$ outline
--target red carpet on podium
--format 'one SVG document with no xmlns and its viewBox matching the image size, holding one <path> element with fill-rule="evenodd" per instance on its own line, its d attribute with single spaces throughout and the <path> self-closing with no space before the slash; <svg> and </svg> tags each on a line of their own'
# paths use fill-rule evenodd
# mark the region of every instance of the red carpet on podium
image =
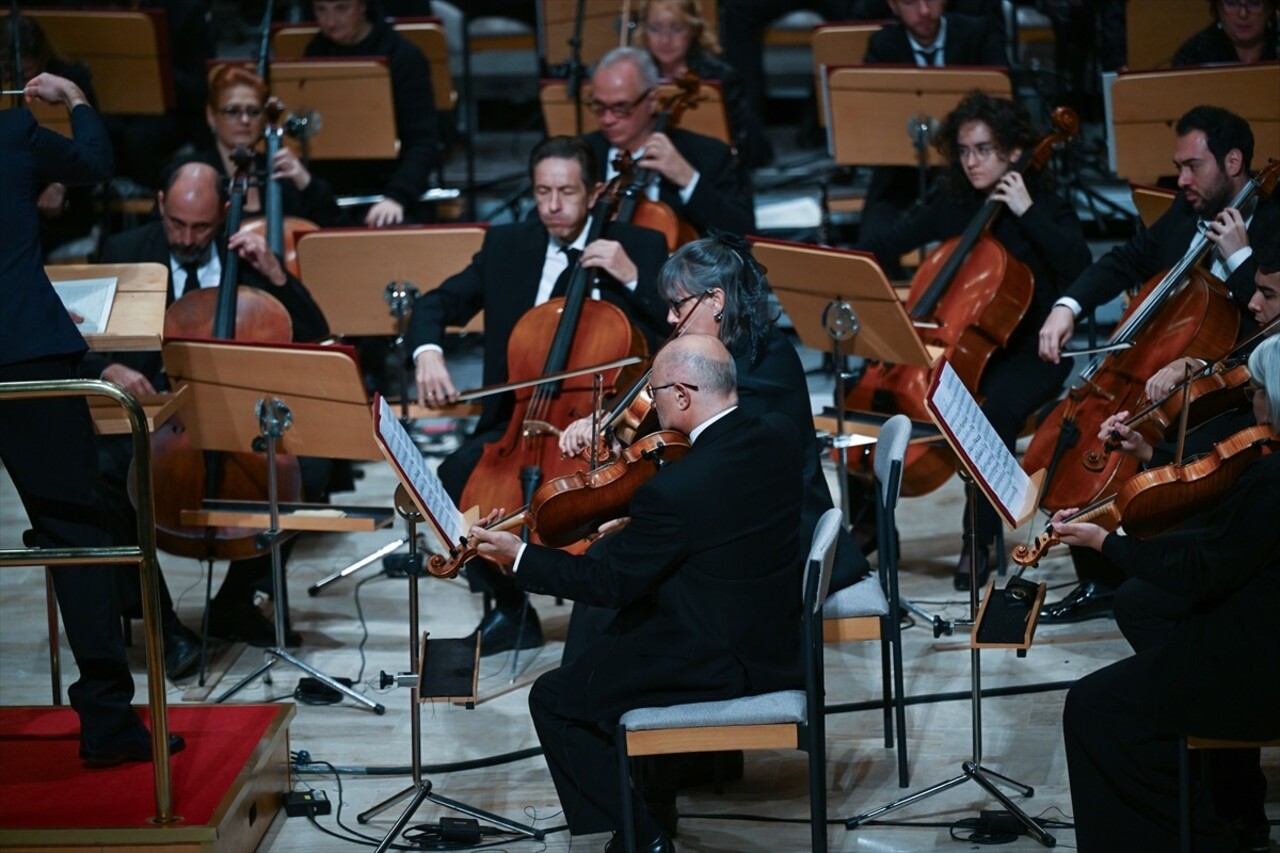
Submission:
<svg viewBox="0 0 1280 853">
<path fill-rule="evenodd" d="M 0 829 L 122 827 L 146 826 L 155 813 L 154 779 L 151 762 L 135 762 L 97 770 L 85 769 L 78 757 L 78 718 L 70 708 L 0 707 Z M 233 783 L 280 708 L 272 705 L 204 705 L 169 707 L 169 732 L 181 734 L 187 747 L 170 758 L 174 811 L 187 826 L 208 823 L 217 805 Z M 150 719 L 145 706 L 138 710 L 145 724 Z"/>
</svg>

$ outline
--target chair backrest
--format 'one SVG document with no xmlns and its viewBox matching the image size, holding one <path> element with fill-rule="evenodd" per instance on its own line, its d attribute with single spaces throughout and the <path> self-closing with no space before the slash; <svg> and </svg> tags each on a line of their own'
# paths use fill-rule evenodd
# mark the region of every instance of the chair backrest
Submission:
<svg viewBox="0 0 1280 853">
<path fill-rule="evenodd" d="M 812 616 L 820 620 L 823 606 L 828 595 L 838 536 L 842 522 L 842 515 L 840 509 L 832 508 L 823 513 L 815 527 L 811 546 L 805 568 L 802 590 L 806 621 Z"/>
<path fill-rule="evenodd" d="M 887 510 L 896 507 L 901 487 L 901 475 L 897 476 L 897 482 L 891 483 L 891 475 L 894 462 L 903 463 L 912 428 L 911 421 L 906 415 L 898 414 L 888 419 L 882 426 L 878 435 L 873 464 L 875 476 L 879 486 L 882 504 Z M 892 488 L 892 494 L 887 493 Z"/>
</svg>

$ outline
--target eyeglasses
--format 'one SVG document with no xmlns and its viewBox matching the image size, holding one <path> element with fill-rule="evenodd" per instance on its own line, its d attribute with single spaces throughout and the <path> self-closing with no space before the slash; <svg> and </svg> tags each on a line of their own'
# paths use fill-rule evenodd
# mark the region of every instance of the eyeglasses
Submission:
<svg viewBox="0 0 1280 853">
<path fill-rule="evenodd" d="M 680 313 L 682 306 L 691 300 L 698 298 L 698 295 L 687 295 L 685 297 L 668 301 L 669 307 L 672 313 L 678 316 Z"/>
<path fill-rule="evenodd" d="M 690 31 L 690 27 L 684 24 L 666 25 L 651 23 L 646 23 L 645 28 L 646 32 L 649 36 L 656 37 L 666 36 L 679 38 L 688 35 Z"/>
<path fill-rule="evenodd" d="M 958 160 L 963 162 L 972 155 L 980 160 L 988 160 L 996 151 L 995 147 L 988 143 L 982 143 L 972 148 L 961 146 L 957 148 L 957 156 Z"/>
<path fill-rule="evenodd" d="M 1224 9 L 1232 11 L 1237 11 L 1241 9 L 1247 9 L 1250 11 L 1259 11 L 1264 5 L 1263 0 L 1220 0 Z"/>
<path fill-rule="evenodd" d="M 616 118 L 628 118 L 654 90 L 652 88 L 640 94 L 634 101 L 627 103 L 606 104 L 594 99 L 586 103 L 587 108 L 596 116 L 600 117 L 607 112 Z"/>
<path fill-rule="evenodd" d="M 648 384 L 644 387 L 650 398 L 656 398 L 656 392 L 679 385 L 691 390 L 695 391 L 699 390 L 699 386 L 695 384 L 685 383 L 677 381 L 657 386 Z"/>
<path fill-rule="evenodd" d="M 218 111 L 224 118 L 235 120 L 246 118 L 253 120 L 258 118 L 264 113 L 261 107 L 235 106 L 220 107 Z"/>
</svg>

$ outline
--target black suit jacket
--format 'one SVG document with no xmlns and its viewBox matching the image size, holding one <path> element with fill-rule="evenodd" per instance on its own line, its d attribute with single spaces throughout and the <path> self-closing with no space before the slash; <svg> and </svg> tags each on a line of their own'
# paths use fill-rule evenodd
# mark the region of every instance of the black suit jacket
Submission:
<svg viewBox="0 0 1280 853">
<path fill-rule="evenodd" d="M 288 273 L 285 286 L 275 287 L 242 260 L 239 265 L 240 284 L 262 289 L 279 300 L 292 318 L 294 341 L 313 341 L 328 335 L 328 325 L 320 309 L 302 283 Z M 104 244 L 99 263 L 126 263 L 157 262 L 170 269 L 170 253 L 162 222 L 156 221 L 111 237 Z M 159 390 L 163 385 L 162 365 L 159 353 L 95 353 L 86 357 L 82 366 L 82 374 L 94 378 L 99 377 L 103 369 L 113 362 L 122 363 L 145 374 Z M 171 272 L 168 276 L 166 305 L 171 305 L 175 299 Z M 225 250 L 220 241 L 219 248 L 225 265 Z"/>
<path fill-rule="evenodd" d="M 581 557 L 531 544 L 525 551 L 514 579 L 526 590 L 567 597 L 587 604 L 620 609 L 603 636 L 589 645 L 567 669 L 569 689 L 559 698 L 561 714 L 577 719 L 610 721 L 634 707 L 720 699 L 800 687 L 803 682 L 800 627 L 802 560 L 797 533 L 802 485 L 799 440 L 787 419 L 771 414 L 756 419 L 737 410 L 706 428 L 684 458 L 663 468 L 633 496 L 630 523 L 599 549 Z"/>
<path fill-rule="evenodd" d="M 946 23 L 946 42 L 943 55 L 945 66 L 1004 66 L 1008 64 L 1002 31 L 987 25 L 987 21 L 971 18 L 964 15 L 948 14 L 944 16 Z M 872 35 L 868 41 L 864 62 L 868 64 L 891 63 L 915 65 L 916 58 L 908 40 L 907 31 L 902 22 L 895 22 L 887 25 Z"/>
<path fill-rule="evenodd" d="M 0 113 L 0 230 L 0 364 L 11 364 L 48 356 L 82 353 L 87 347 L 44 272 L 39 237 L 39 217 L 36 209 L 37 185 L 55 180 L 69 184 L 87 184 L 110 179 L 114 160 L 106 132 L 97 114 L 85 104 L 71 111 L 73 140 L 39 127 L 29 110 L 15 108 Z"/>
<path fill-rule="evenodd" d="M 1156 274 L 1169 269 L 1184 256 L 1196 231 L 1197 215 L 1184 197 L 1179 196 L 1171 208 L 1148 229 L 1141 230 L 1125 244 L 1115 247 L 1084 272 L 1065 292 L 1087 312 L 1117 296 L 1128 288 L 1140 286 Z M 1280 203 L 1260 194 L 1248 230 L 1251 244 L 1257 246 L 1280 230 Z M 1256 261 L 1251 256 L 1224 282 L 1247 316 L 1245 309 L 1255 290 Z"/>
<path fill-rule="evenodd" d="M 517 321 L 534 306 L 541 278 L 549 236 L 541 221 L 535 218 L 528 221 L 489 228 L 481 248 L 467 268 L 416 300 L 409 328 L 410 350 L 429 344 L 441 345 L 446 327 L 464 325 L 483 309 L 485 324 L 483 382 L 486 386 L 507 381 L 507 344 Z M 656 292 L 656 273 L 666 258 L 666 240 L 656 231 L 613 223 L 606 227 L 604 237 L 619 241 L 640 271 L 634 294 L 606 275 L 600 276 L 601 297 L 621 308 L 654 347 L 670 331 L 666 321 L 667 306 Z M 485 398 L 477 433 L 494 427 L 509 418 L 513 400 L 510 394 Z"/>
<path fill-rule="evenodd" d="M 755 232 L 754 199 L 749 176 L 745 175 L 731 149 L 719 140 L 676 128 L 666 132 L 678 151 L 700 174 L 699 180 L 687 204 L 680 199 L 679 188 L 665 178 L 659 182 L 659 199 L 688 221 L 704 236 L 711 227 L 740 235 Z M 603 181 L 607 175 L 609 143 L 601 131 L 594 131 L 583 137 L 593 150 L 597 165 L 597 179 Z"/>
</svg>

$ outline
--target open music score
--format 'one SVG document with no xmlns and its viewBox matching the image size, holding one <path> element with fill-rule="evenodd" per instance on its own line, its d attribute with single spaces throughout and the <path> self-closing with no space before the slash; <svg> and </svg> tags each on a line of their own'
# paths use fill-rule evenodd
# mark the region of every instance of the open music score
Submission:
<svg viewBox="0 0 1280 853">
<path fill-rule="evenodd" d="M 376 393 L 373 403 L 373 431 L 375 441 L 423 518 L 429 523 L 446 550 L 457 544 L 468 532 L 470 523 L 446 492 L 442 483 L 436 475 L 425 463 L 420 452 L 384 398 Z"/>
<path fill-rule="evenodd" d="M 930 415 L 978 485 L 1011 529 L 1015 529 L 1034 514 L 1043 469 L 1029 477 L 998 435 L 973 397 L 949 363 L 943 362 L 935 372 L 926 397 L 926 405 Z"/>
</svg>

